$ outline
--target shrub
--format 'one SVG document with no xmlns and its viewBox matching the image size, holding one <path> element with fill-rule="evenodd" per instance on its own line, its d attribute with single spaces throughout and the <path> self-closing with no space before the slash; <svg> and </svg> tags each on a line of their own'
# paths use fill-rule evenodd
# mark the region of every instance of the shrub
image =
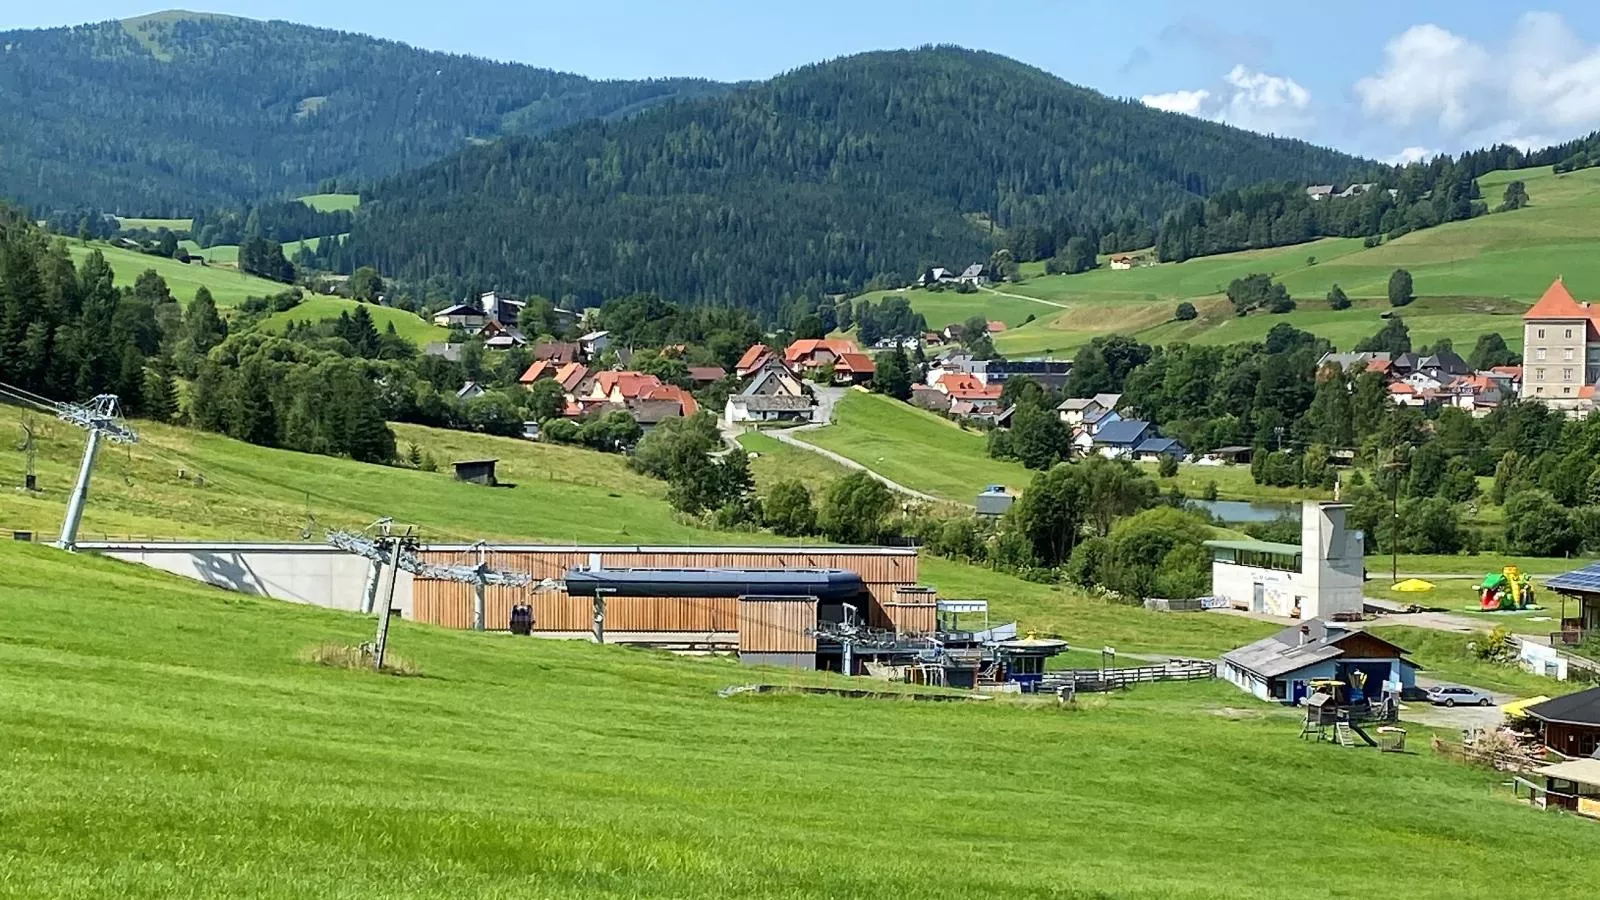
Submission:
<svg viewBox="0 0 1600 900">
<path fill-rule="evenodd" d="M 1162 455 L 1158 464 L 1158 473 L 1161 478 L 1171 478 L 1177 476 L 1179 469 L 1179 463 L 1176 457 L 1171 455 Z"/>
<path fill-rule="evenodd" d="M 301 659 L 307 663 L 332 668 L 366 671 L 374 671 L 374 651 L 370 644 L 355 646 L 333 642 L 324 642 L 302 652 Z M 381 673 L 407 677 L 415 677 L 423 674 L 415 663 L 395 653 L 386 651 Z"/>
</svg>

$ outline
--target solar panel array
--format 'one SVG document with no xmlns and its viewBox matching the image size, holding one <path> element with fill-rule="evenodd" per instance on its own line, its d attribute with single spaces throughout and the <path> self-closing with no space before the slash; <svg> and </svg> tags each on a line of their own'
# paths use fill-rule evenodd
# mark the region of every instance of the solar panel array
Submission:
<svg viewBox="0 0 1600 900">
<path fill-rule="evenodd" d="M 1560 591 L 1574 591 L 1600 594 L 1600 562 L 1579 569 L 1553 577 L 1546 584 L 1548 589 Z"/>
</svg>

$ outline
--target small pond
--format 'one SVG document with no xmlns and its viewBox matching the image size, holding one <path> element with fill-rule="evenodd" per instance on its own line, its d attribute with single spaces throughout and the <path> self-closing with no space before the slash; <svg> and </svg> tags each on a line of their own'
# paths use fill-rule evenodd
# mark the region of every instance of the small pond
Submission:
<svg viewBox="0 0 1600 900">
<path fill-rule="evenodd" d="M 1280 501 L 1190 500 L 1189 505 L 1212 515 L 1226 523 L 1270 522 L 1282 516 L 1293 516 L 1298 518 L 1300 507 L 1299 503 Z"/>
</svg>

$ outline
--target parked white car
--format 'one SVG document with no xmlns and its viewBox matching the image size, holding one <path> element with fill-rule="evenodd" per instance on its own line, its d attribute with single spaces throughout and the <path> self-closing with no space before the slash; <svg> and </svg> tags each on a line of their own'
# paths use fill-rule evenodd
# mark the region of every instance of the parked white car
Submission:
<svg viewBox="0 0 1600 900">
<path fill-rule="evenodd" d="M 1457 685 L 1440 685 L 1428 690 L 1428 698 L 1431 703 L 1448 707 L 1460 705 L 1470 705 L 1489 706 L 1494 705 L 1494 700 L 1489 694 L 1473 688 Z"/>
</svg>

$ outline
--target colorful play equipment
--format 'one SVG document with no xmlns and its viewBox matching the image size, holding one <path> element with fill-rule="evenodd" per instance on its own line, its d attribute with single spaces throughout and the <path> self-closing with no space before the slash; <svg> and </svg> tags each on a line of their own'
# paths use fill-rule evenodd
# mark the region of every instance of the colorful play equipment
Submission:
<svg viewBox="0 0 1600 900">
<path fill-rule="evenodd" d="M 1485 611 L 1512 611 L 1533 608 L 1535 599 L 1534 585 L 1531 578 L 1522 574 L 1516 566 L 1507 566 L 1499 573 L 1488 573 L 1476 588 L 1480 592 L 1480 608 Z"/>
</svg>

